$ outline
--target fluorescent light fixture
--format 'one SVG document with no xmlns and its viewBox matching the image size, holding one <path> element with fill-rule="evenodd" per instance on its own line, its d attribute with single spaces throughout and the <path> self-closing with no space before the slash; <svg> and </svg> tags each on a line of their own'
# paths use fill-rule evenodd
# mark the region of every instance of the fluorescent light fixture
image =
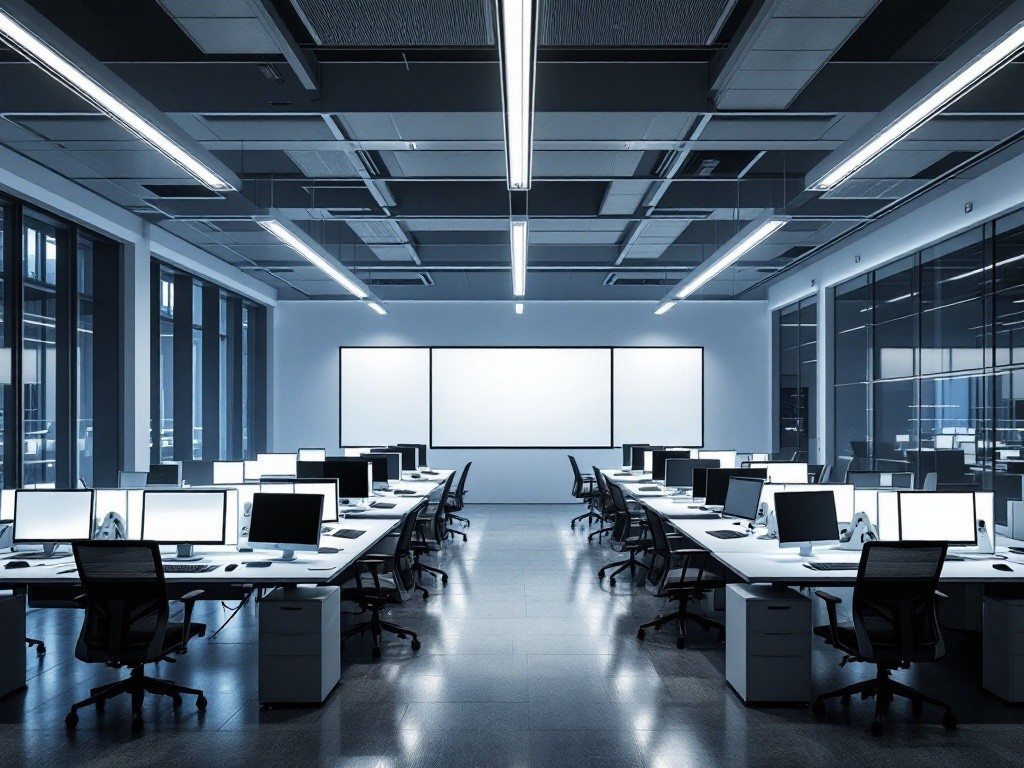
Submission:
<svg viewBox="0 0 1024 768">
<path fill-rule="evenodd" d="M 512 190 L 528 190 L 531 184 L 532 131 L 536 52 L 534 0 L 496 0 L 498 16 L 500 20 L 500 48 L 503 80 L 508 188 Z"/>
<path fill-rule="evenodd" d="M 382 305 L 375 301 L 365 301 L 366 305 L 379 315 L 386 316 L 387 312 Z"/>
<path fill-rule="evenodd" d="M 233 186 L 201 162 L 136 111 L 117 97 L 6 12 L 0 9 L 0 35 L 6 43 L 57 80 L 165 156 L 210 189 L 220 191 L 233 190 Z"/>
<path fill-rule="evenodd" d="M 784 225 L 787 219 L 769 218 L 758 225 L 747 235 L 743 237 L 734 245 L 728 248 L 720 255 L 714 256 L 690 275 L 685 284 L 675 295 L 677 299 L 681 300 L 686 298 L 701 288 Z"/>
<path fill-rule="evenodd" d="M 525 296 L 526 288 L 527 248 L 528 222 L 523 220 L 511 221 L 511 255 L 513 296 L 518 297 Z"/>
<path fill-rule="evenodd" d="M 515 313 L 518 315 L 522 315 L 524 311 L 524 302 L 515 302 Z"/>
<path fill-rule="evenodd" d="M 357 298 L 364 299 L 368 297 L 368 292 L 332 263 L 323 255 L 316 252 L 313 247 L 287 226 L 278 220 L 272 219 L 257 219 L 257 223 L 283 243 L 319 269 Z"/>
<path fill-rule="evenodd" d="M 664 301 L 655 311 L 654 315 L 662 315 L 666 313 L 672 309 L 678 302 L 672 300 Z"/>
<path fill-rule="evenodd" d="M 848 157 L 810 186 L 814 190 L 831 190 L 901 139 L 929 120 L 952 103 L 1017 56 L 1024 47 L 1024 22 L 1016 26 L 991 47 L 892 122 Z"/>
<path fill-rule="evenodd" d="M 963 279 L 981 274 L 993 268 L 992 265 L 987 265 L 969 271 L 943 280 L 942 282 L 949 282 L 958 281 Z M 1001 266 L 1019 261 L 1024 259 L 1024 253 L 996 263 L 995 266 Z"/>
</svg>

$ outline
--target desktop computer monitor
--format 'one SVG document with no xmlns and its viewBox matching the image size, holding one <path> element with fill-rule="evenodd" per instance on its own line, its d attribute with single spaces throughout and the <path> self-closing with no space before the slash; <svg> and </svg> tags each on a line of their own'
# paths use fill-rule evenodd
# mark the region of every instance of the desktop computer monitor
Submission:
<svg viewBox="0 0 1024 768">
<path fill-rule="evenodd" d="M 243 463 L 243 473 L 244 481 L 257 481 L 261 479 L 260 466 L 256 460 L 245 460 Z"/>
<path fill-rule="evenodd" d="M 296 477 L 296 471 L 297 457 L 295 453 L 259 453 L 256 460 L 258 467 L 260 478 L 267 477 Z"/>
<path fill-rule="evenodd" d="M 705 482 L 705 492 L 703 497 L 706 505 L 715 506 L 720 506 L 725 504 L 730 484 L 730 478 L 736 477 L 747 478 L 767 479 L 767 470 L 758 468 L 709 468 L 704 470 Z M 695 487 L 696 485 L 696 476 L 695 472 Z"/>
<path fill-rule="evenodd" d="M 934 447 L 938 450 L 952 450 L 954 447 L 954 436 L 951 434 L 941 434 L 934 437 Z"/>
<path fill-rule="evenodd" d="M 652 455 L 654 450 L 665 450 L 665 446 L 635 445 L 631 450 L 631 469 L 634 470 L 644 471 L 649 469 Z"/>
<path fill-rule="evenodd" d="M 395 456 L 400 460 L 399 454 L 379 454 L 370 453 L 364 454 L 360 457 L 370 462 L 372 470 L 372 482 L 374 490 L 382 490 L 387 488 L 389 479 L 388 464 L 389 466 L 388 456 Z"/>
<path fill-rule="evenodd" d="M 325 449 L 305 448 L 300 448 L 297 452 L 297 461 L 317 461 L 322 462 L 327 458 Z"/>
<path fill-rule="evenodd" d="M 51 557 L 59 544 L 92 539 L 94 528 L 94 492 L 90 490 L 31 490 L 19 489 L 15 491 L 14 510 L 13 544 L 40 544 L 44 547 L 41 554 L 25 553 L 27 557 Z"/>
<path fill-rule="evenodd" d="M 702 449 L 697 452 L 697 458 L 706 459 L 715 459 L 719 460 L 719 467 L 724 468 L 733 468 L 737 467 L 737 452 L 734 450 L 706 450 Z"/>
<path fill-rule="evenodd" d="M 183 461 L 181 465 L 182 469 L 182 479 L 184 483 L 190 486 L 201 486 L 212 485 L 214 482 L 214 462 L 210 461 Z"/>
<path fill-rule="evenodd" d="M 338 491 L 340 499 L 367 498 L 371 497 L 373 484 L 372 475 L 372 465 L 370 461 L 363 459 L 346 457 L 342 458 L 330 458 L 323 463 L 323 477 L 338 480 Z"/>
<path fill-rule="evenodd" d="M 665 478 L 665 469 L 666 461 L 670 459 L 689 459 L 691 454 L 689 450 L 681 450 L 667 449 L 653 451 L 651 472 L 653 481 L 663 481 Z"/>
<path fill-rule="evenodd" d="M 260 483 L 259 492 L 304 495 L 321 495 L 324 499 L 322 513 L 322 522 L 335 522 L 339 521 L 338 504 L 338 482 L 333 479 L 300 479 L 268 479 Z"/>
<path fill-rule="evenodd" d="M 799 547 L 801 555 L 808 556 L 812 554 L 811 547 L 818 545 L 828 545 L 837 543 L 839 538 L 838 522 L 834 496 L 831 491 L 796 492 L 783 491 L 774 493 L 775 512 L 780 548 Z"/>
<path fill-rule="evenodd" d="M 1008 502 L 1024 500 L 1024 475 L 1014 473 L 1010 474 L 997 472 L 992 476 L 995 511 L 994 525 L 1000 527 L 995 531 L 1009 536 L 1008 521 Z"/>
<path fill-rule="evenodd" d="M 384 482 L 401 479 L 402 465 L 402 457 L 400 453 L 392 451 L 367 454 L 363 454 L 362 458 L 367 458 L 371 457 L 375 459 L 381 458 L 386 459 L 386 475 Z M 375 470 L 374 481 L 377 482 L 378 478 Z"/>
<path fill-rule="evenodd" d="M 939 492 L 935 493 L 899 492 L 898 500 L 899 540 L 946 541 L 951 546 L 972 546 L 977 544 L 977 515 L 974 492 Z"/>
<path fill-rule="evenodd" d="M 692 487 L 695 481 L 694 470 L 701 468 L 719 468 L 719 460 L 705 459 L 667 459 L 666 467 L 665 485 L 669 487 Z"/>
<path fill-rule="evenodd" d="M 177 463 L 171 464 L 161 464 L 151 465 L 147 477 L 147 486 L 155 486 L 180 487 L 182 480 L 182 469 L 181 464 Z"/>
<path fill-rule="evenodd" d="M 213 479 L 212 483 L 215 485 L 225 485 L 232 484 L 236 485 L 244 483 L 244 462 L 240 461 L 213 461 Z"/>
<path fill-rule="evenodd" d="M 397 444 L 398 447 L 403 448 L 414 447 L 417 451 L 417 459 L 416 468 L 429 466 L 427 458 L 427 448 L 426 444 Z"/>
<path fill-rule="evenodd" d="M 321 478 L 325 477 L 324 472 L 324 464 L 332 458 L 332 456 L 320 461 L 302 460 L 297 461 L 296 470 L 296 477 L 300 479 L 304 478 L 313 479 Z"/>
<path fill-rule="evenodd" d="M 794 484 L 806 484 L 808 480 L 808 466 L 806 462 L 751 462 L 749 466 L 753 468 L 766 468 L 769 482 L 773 483 Z"/>
<path fill-rule="evenodd" d="M 254 549 L 282 550 L 282 561 L 294 560 L 296 551 L 318 552 L 320 541 L 323 497 L 319 495 L 304 495 L 265 493 L 255 493 L 253 498 L 249 528 L 248 544 Z"/>
<path fill-rule="evenodd" d="M 727 494 L 724 504 L 723 515 L 752 521 L 756 519 L 762 491 L 764 480 L 760 478 L 733 475 L 729 478 Z"/>
<path fill-rule="evenodd" d="M 401 446 L 394 445 L 383 448 L 370 450 L 373 453 L 384 453 L 395 452 L 401 454 L 401 467 L 402 471 L 410 471 L 414 472 L 418 467 L 418 447 L 411 445 Z"/>
<path fill-rule="evenodd" d="M 224 545 L 226 540 L 227 490 L 146 490 L 143 495 L 142 520 L 142 539 L 169 545 L 177 545 L 177 560 L 197 560 L 202 558 L 193 554 L 193 545 Z"/>
<path fill-rule="evenodd" d="M 622 445 L 623 457 L 622 467 L 631 468 L 632 466 L 632 449 L 635 447 L 647 447 L 648 444 L 633 444 L 625 443 Z"/>
<path fill-rule="evenodd" d="M 119 470 L 118 475 L 118 488 L 130 489 L 145 488 L 148 480 L 148 472 Z"/>
</svg>

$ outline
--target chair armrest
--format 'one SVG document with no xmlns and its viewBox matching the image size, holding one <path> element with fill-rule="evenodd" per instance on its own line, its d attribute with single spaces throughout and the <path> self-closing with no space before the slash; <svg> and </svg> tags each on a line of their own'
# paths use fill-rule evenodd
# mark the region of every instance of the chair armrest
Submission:
<svg viewBox="0 0 1024 768">
<path fill-rule="evenodd" d="M 184 603 L 194 602 L 200 598 L 204 594 L 204 590 L 198 589 L 200 590 L 194 590 L 184 595 L 177 599 L 178 602 Z"/>
<path fill-rule="evenodd" d="M 671 551 L 672 556 L 679 555 L 681 556 L 686 555 L 706 555 L 708 551 L 698 548 L 685 548 L 681 549 L 675 549 Z"/>
<path fill-rule="evenodd" d="M 944 594 L 944 593 L 937 590 L 936 589 L 934 593 L 937 599 L 943 600 L 948 599 L 948 595 Z"/>
<path fill-rule="evenodd" d="M 815 590 L 814 594 L 825 602 L 828 616 L 829 624 L 830 643 L 835 647 L 838 647 L 838 629 L 837 606 L 843 601 L 838 597 L 822 590 Z"/>
<path fill-rule="evenodd" d="M 183 653 L 187 652 L 187 646 L 189 638 L 193 612 L 196 600 L 204 594 L 204 590 L 194 590 L 176 599 L 184 605 L 182 644 L 179 653 Z"/>
</svg>

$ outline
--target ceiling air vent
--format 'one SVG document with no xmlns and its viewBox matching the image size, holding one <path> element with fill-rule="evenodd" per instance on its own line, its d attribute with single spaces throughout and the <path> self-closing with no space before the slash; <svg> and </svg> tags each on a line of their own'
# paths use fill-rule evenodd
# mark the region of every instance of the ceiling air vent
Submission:
<svg viewBox="0 0 1024 768">
<path fill-rule="evenodd" d="M 162 199 L 199 199 L 224 198 L 221 194 L 200 184 L 145 184 L 141 185 L 156 197 Z"/>
<path fill-rule="evenodd" d="M 369 286 L 433 286 L 434 282 L 432 278 L 428 273 L 422 272 L 386 272 L 373 277 L 364 278 L 364 283 Z"/>
<path fill-rule="evenodd" d="M 642 273 L 628 273 L 615 272 L 609 273 L 603 283 L 606 286 L 673 286 L 685 275 L 681 274 L 671 278 L 662 274 L 656 275 L 646 275 Z"/>
</svg>

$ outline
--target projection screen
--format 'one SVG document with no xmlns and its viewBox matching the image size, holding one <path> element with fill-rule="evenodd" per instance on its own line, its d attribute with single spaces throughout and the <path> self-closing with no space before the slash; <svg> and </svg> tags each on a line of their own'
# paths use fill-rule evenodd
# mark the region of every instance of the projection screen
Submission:
<svg viewBox="0 0 1024 768">
<path fill-rule="evenodd" d="M 538 448 L 553 447 L 606 448 L 611 447 L 611 350 L 607 348 L 433 348 L 431 366 L 431 442 L 434 448 Z"/>
<path fill-rule="evenodd" d="M 340 348 L 340 444 L 344 446 L 363 446 L 386 445 L 399 442 L 426 442 L 429 434 L 429 390 L 430 350 L 426 348 L 393 347 L 371 347 L 367 348 Z"/>
</svg>

